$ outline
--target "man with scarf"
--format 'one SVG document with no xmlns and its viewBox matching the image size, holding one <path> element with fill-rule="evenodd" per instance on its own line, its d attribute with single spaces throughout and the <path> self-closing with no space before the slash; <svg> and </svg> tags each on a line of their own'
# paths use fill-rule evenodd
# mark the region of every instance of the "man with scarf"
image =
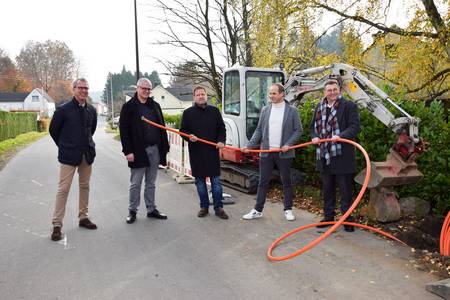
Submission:
<svg viewBox="0 0 450 300">
<path fill-rule="evenodd" d="M 149 120 L 159 124 L 165 126 L 163 115 L 159 104 L 150 95 L 152 87 L 151 81 L 145 78 L 140 78 L 137 83 L 137 90 L 134 96 L 128 102 L 123 105 L 120 115 L 120 133 L 123 152 L 127 160 L 131 171 L 129 197 L 129 214 L 125 221 L 129 224 L 136 222 L 136 216 L 140 201 L 141 184 L 145 175 L 144 198 L 147 210 L 147 218 L 167 219 L 166 215 L 162 214 L 156 209 L 155 200 L 155 183 L 159 164 L 166 165 L 166 157 L 169 147 L 167 135 L 166 131 L 158 128 L 142 121 L 141 117 L 145 117 Z"/>
<path fill-rule="evenodd" d="M 352 191 L 353 177 L 356 168 L 355 147 L 346 143 L 329 142 L 319 143 L 316 149 L 317 170 L 321 173 L 323 183 L 322 187 L 322 191 L 324 203 L 324 217 L 320 222 L 325 222 L 334 221 L 335 216 L 336 196 L 336 183 L 339 187 L 341 198 L 341 213 L 343 214 L 348 210 L 352 203 Z M 310 131 L 313 143 L 317 144 L 319 139 L 340 138 L 355 140 L 360 130 L 360 126 L 358 108 L 356 104 L 347 100 L 341 95 L 339 86 L 336 81 L 331 80 L 325 83 L 325 96 L 321 102 L 317 105 L 310 127 Z M 349 225 L 344 225 L 346 232 L 354 232 L 354 227 Z M 350 222 L 354 219 L 350 215 L 346 220 Z M 320 225 L 316 227 L 322 228 L 332 225 Z"/>
</svg>

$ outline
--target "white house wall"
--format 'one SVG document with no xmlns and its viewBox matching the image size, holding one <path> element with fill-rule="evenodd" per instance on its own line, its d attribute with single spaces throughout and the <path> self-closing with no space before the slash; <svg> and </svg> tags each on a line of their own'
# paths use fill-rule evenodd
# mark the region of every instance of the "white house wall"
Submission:
<svg viewBox="0 0 450 300">
<path fill-rule="evenodd" d="M 158 86 L 152 91 L 152 95 L 155 101 L 159 103 L 163 112 L 170 115 L 175 115 L 180 114 L 187 108 L 192 106 L 192 102 L 188 101 L 182 101 L 178 99 L 163 88 Z"/>
<path fill-rule="evenodd" d="M 22 110 L 24 109 L 23 104 L 22 102 L 0 102 L 0 109 L 3 110 L 7 111 L 16 110 Z"/>
</svg>

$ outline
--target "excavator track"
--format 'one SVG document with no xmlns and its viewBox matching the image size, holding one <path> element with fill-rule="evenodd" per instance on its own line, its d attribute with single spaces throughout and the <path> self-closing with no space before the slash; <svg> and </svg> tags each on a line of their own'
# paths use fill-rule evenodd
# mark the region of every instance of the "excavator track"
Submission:
<svg viewBox="0 0 450 300">
<path fill-rule="evenodd" d="M 250 194 L 256 194 L 259 178 L 259 172 L 256 166 L 248 165 L 241 165 L 239 166 L 222 161 L 221 166 L 221 180 L 222 184 L 229 187 L 242 192 Z"/>
</svg>

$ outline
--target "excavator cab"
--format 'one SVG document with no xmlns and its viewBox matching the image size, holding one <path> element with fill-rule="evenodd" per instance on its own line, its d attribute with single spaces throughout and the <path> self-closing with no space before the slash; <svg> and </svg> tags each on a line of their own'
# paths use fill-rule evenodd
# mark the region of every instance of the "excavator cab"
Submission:
<svg viewBox="0 0 450 300">
<path fill-rule="evenodd" d="M 245 67 L 238 66 L 227 69 L 224 73 L 222 92 L 223 97 L 222 102 L 222 113 L 226 127 L 227 135 L 227 139 L 226 144 L 232 146 L 241 148 L 245 146 L 255 130 L 257 126 L 262 107 L 268 103 L 268 91 L 271 85 L 275 83 L 280 83 L 284 84 L 285 78 L 284 72 L 280 69 L 268 69 Z M 222 155 L 224 159 L 236 162 L 241 162 L 243 158 L 242 153 L 234 153 L 230 152 Z"/>
<path fill-rule="evenodd" d="M 257 126 L 262 107 L 267 104 L 269 100 L 268 93 L 270 86 L 275 83 L 285 83 L 285 73 L 280 69 L 270 69 L 236 66 L 225 70 L 223 76 L 222 99 L 222 114 L 226 129 L 226 145 L 241 148 L 245 147 L 252 136 Z M 259 157 L 256 153 L 245 154 L 238 150 L 224 148 L 220 151 L 222 160 L 221 165 L 221 183 L 247 193 L 256 193 L 259 176 L 257 164 Z"/>
</svg>

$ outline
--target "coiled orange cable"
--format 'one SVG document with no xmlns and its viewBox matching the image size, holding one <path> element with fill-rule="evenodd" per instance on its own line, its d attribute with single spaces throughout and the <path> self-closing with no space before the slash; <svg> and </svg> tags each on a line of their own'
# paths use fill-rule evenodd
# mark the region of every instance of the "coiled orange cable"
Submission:
<svg viewBox="0 0 450 300">
<path fill-rule="evenodd" d="M 441 255 L 446 256 L 450 256 L 450 211 L 449 211 L 446 217 L 441 231 L 440 240 L 440 251 Z"/>
<path fill-rule="evenodd" d="M 337 222 L 325 222 L 306 225 L 302 226 L 282 235 L 282 236 L 274 241 L 267 251 L 267 256 L 270 261 L 280 261 L 289 259 L 299 255 L 309 250 L 325 239 L 341 225 L 351 225 L 373 231 L 406 245 L 405 243 L 394 236 L 390 234 L 369 226 L 351 222 L 345 222 L 345 219 L 350 215 L 360 202 L 369 182 L 371 171 L 371 166 L 368 154 L 362 146 L 355 142 L 347 139 L 336 138 L 334 139 L 323 139 L 319 140 L 319 143 L 331 141 L 335 142 L 337 141 L 347 143 L 353 145 L 363 153 L 366 163 L 366 175 L 361 190 L 352 205 L 342 217 Z M 334 225 L 325 232 L 325 233 L 315 240 L 301 249 L 290 254 L 277 257 L 272 255 L 273 250 L 277 247 L 279 243 L 288 237 L 300 231 L 316 226 L 321 224 L 324 225 Z M 142 117 L 143 121 L 159 128 L 190 138 L 192 135 L 184 133 L 172 128 L 165 127 Z M 310 142 L 306 142 L 306 143 L 295 145 L 288 148 L 289 150 L 308 146 L 314 143 Z M 254 153 L 269 152 L 280 152 L 282 149 L 258 150 L 249 150 Z M 202 139 L 197 137 L 197 141 L 217 147 L 217 143 Z M 240 148 L 229 146 L 224 146 L 224 148 L 240 151 Z M 447 249 L 450 249 L 450 238 L 447 244 Z M 450 225 L 450 217 L 447 217 L 447 220 Z"/>
</svg>

